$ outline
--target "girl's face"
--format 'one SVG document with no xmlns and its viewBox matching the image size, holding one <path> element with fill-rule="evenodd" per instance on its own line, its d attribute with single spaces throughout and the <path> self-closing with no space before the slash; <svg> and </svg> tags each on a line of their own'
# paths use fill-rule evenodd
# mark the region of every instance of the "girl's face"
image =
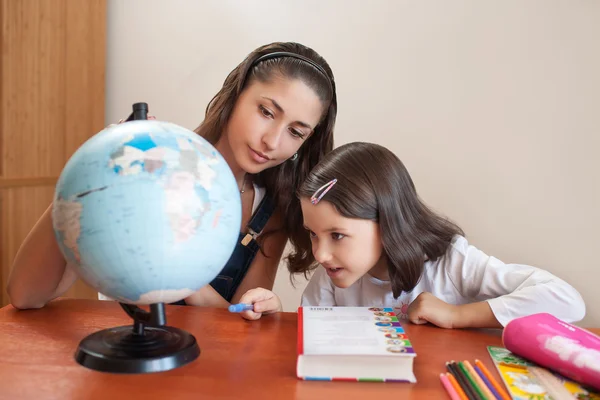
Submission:
<svg viewBox="0 0 600 400">
<path fill-rule="evenodd" d="M 378 223 L 368 220 L 348 218 L 344 217 L 327 201 L 320 201 L 317 205 L 313 205 L 308 198 L 301 198 L 301 205 L 305 227 L 310 233 L 312 245 L 312 251 L 315 258 L 326 270 L 334 285 L 341 288 L 346 288 L 350 286 L 367 273 L 381 280 L 389 280 Z"/>
<path fill-rule="evenodd" d="M 309 137 L 320 120 L 324 107 L 314 91 L 301 81 L 278 78 L 268 82 L 254 81 L 240 94 L 221 140 L 225 140 L 229 148 L 224 152 L 229 152 L 240 168 L 246 172 L 254 174 L 278 165 L 292 157 Z"/>
</svg>

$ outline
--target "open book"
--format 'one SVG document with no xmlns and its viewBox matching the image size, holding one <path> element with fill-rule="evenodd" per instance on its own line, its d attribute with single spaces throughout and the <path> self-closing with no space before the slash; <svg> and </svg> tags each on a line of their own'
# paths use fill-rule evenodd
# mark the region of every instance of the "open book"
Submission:
<svg viewBox="0 0 600 400">
<path fill-rule="evenodd" d="M 416 355 L 411 343 L 398 320 L 392 308 L 362 307 L 299 307 L 298 312 L 298 348 L 297 375 L 299 379 L 312 380 L 384 381 L 416 382 L 413 370 L 413 362 Z"/>
</svg>

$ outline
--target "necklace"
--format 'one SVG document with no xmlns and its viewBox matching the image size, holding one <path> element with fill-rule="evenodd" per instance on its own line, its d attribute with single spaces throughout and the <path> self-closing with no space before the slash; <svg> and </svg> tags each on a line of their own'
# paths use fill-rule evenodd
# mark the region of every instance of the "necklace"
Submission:
<svg viewBox="0 0 600 400">
<path fill-rule="evenodd" d="M 242 184 L 242 186 L 240 190 L 240 193 L 244 193 L 245 191 L 245 186 L 247 174 L 245 174 Z"/>
</svg>

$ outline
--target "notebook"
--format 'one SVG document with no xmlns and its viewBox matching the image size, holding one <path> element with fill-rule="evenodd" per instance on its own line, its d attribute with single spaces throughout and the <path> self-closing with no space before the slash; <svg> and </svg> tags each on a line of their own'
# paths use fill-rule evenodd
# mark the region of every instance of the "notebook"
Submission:
<svg viewBox="0 0 600 400">
<path fill-rule="evenodd" d="M 368 307 L 299 307 L 298 312 L 298 346 L 297 375 L 300 380 L 338 381 L 416 382 L 413 370 L 413 362 L 416 354 L 411 343 L 392 308 Z"/>
<path fill-rule="evenodd" d="M 527 400 L 557 400 L 565 398 L 577 399 L 600 400 L 600 393 L 593 392 L 592 390 L 581 385 L 547 369 L 542 368 L 531 362 L 512 353 L 508 350 L 502 347 L 488 346 L 488 351 L 495 366 L 510 394 L 516 400 L 526 399 Z"/>
</svg>

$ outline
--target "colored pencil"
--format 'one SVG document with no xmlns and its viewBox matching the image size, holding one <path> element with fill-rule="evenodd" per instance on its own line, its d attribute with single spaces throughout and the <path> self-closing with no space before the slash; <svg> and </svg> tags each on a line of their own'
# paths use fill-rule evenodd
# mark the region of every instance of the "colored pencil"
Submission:
<svg viewBox="0 0 600 400">
<path fill-rule="evenodd" d="M 464 391 L 460 386 L 456 379 L 452 374 L 448 372 L 446 374 L 450 382 L 459 396 L 461 400 L 468 400 L 468 398 Z"/>
<path fill-rule="evenodd" d="M 461 370 L 466 376 L 469 381 L 470 384 L 476 394 L 478 399 L 488 400 L 487 399 L 487 398 L 476 383 L 474 379 L 468 371 L 466 367 L 463 362 L 460 361 L 456 363 Z"/>
<path fill-rule="evenodd" d="M 495 397 L 479 376 L 471 364 L 468 360 L 464 360 L 463 362 L 467 370 L 473 378 L 476 384 L 480 389 L 483 395 L 490 400 L 495 400 Z"/>
<path fill-rule="evenodd" d="M 493 385 L 488 379 L 479 367 L 480 366 L 474 365 L 473 367 L 482 380 L 488 388 L 492 393 L 494 398 L 498 400 L 502 400 L 502 396 L 496 390 Z"/>
<path fill-rule="evenodd" d="M 461 400 L 460 396 L 457 394 L 452 385 L 445 374 L 441 373 L 440 375 L 440 379 L 446 391 L 451 399 L 452 400 Z"/>
<path fill-rule="evenodd" d="M 448 369 L 450 373 L 454 375 L 455 378 L 463 390 L 468 399 L 469 400 L 479 400 L 473 389 L 470 385 L 468 381 L 466 376 L 461 372 L 454 360 L 446 364 Z"/>
<path fill-rule="evenodd" d="M 499 384 L 493 376 L 485 366 L 480 360 L 476 359 L 475 361 L 475 365 L 477 365 L 492 384 L 496 390 L 500 395 L 502 400 L 512 400 L 512 398 L 506 391 L 503 386 Z"/>
</svg>

